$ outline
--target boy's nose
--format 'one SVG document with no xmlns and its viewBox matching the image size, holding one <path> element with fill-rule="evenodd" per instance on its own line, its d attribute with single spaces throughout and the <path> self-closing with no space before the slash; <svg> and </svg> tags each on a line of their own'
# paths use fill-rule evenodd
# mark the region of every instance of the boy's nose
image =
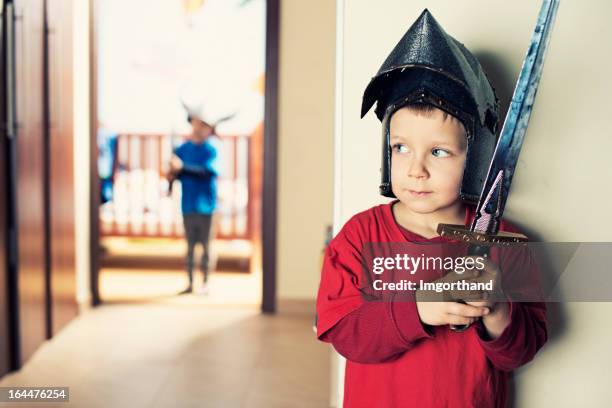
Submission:
<svg viewBox="0 0 612 408">
<path fill-rule="evenodd" d="M 408 168 L 408 175 L 409 177 L 420 178 L 426 177 L 428 174 L 424 163 L 422 159 L 414 158 L 416 159 L 410 160 L 410 162 Z"/>
</svg>

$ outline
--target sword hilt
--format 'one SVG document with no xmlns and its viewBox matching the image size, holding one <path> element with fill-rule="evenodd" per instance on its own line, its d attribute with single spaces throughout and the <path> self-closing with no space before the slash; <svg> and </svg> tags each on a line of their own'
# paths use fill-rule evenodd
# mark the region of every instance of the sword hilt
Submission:
<svg viewBox="0 0 612 408">
<path fill-rule="evenodd" d="M 468 255 L 475 255 L 486 256 L 489 254 L 490 244 L 506 245 L 516 243 L 527 242 L 527 238 L 524 234 L 505 232 L 501 231 L 496 234 L 490 234 L 473 231 L 463 225 L 445 224 L 439 224 L 437 230 L 441 237 L 446 237 L 451 239 L 469 243 Z M 450 325 L 450 329 L 456 332 L 462 332 L 468 329 L 470 324 L 464 325 Z M 463 300 L 458 302 L 466 304 Z"/>
</svg>

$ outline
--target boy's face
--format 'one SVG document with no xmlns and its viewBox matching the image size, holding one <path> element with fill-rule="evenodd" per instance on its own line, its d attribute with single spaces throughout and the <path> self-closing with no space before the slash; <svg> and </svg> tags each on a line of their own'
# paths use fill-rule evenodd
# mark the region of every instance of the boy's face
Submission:
<svg viewBox="0 0 612 408">
<path fill-rule="evenodd" d="M 204 141 L 211 135 L 213 130 L 211 126 L 205 122 L 197 118 L 191 117 L 192 133 L 191 137 L 193 141 L 198 143 Z"/>
<path fill-rule="evenodd" d="M 450 115 L 444 120 L 444 112 L 436 108 L 431 112 L 415 112 L 402 107 L 392 115 L 390 126 L 390 139 L 392 151 L 391 178 L 393 191 L 397 198 L 410 210 L 417 213 L 428 214 L 447 208 L 459 202 L 459 195 L 466 157 L 467 143 L 464 127 L 458 120 Z"/>
</svg>

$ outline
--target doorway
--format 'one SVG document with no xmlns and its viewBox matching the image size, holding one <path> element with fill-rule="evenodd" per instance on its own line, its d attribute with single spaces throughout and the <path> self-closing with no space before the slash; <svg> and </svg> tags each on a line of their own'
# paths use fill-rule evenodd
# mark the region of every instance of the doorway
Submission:
<svg viewBox="0 0 612 408">
<path fill-rule="evenodd" d="M 278 63 L 278 1 L 251 0 L 230 2 L 217 0 L 195 1 L 168 0 L 156 3 L 155 10 L 148 2 L 137 0 L 127 1 L 94 2 L 93 13 L 92 75 L 91 212 L 91 261 L 93 302 L 166 299 L 173 296 L 187 281 L 184 263 L 185 242 L 180 207 L 181 187 L 169 189 L 164 170 L 174 149 L 189 137 L 190 127 L 185 119 L 188 110 L 202 105 L 203 95 L 218 117 L 232 117 L 216 127 L 224 160 L 223 171 L 218 180 L 219 204 L 214 219 L 211 291 L 204 303 L 247 302 L 272 313 L 275 308 L 275 264 L 274 259 L 275 231 L 264 225 L 275 225 L 275 199 L 276 98 Z M 138 21 L 138 34 L 131 28 L 136 17 Z"/>
</svg>

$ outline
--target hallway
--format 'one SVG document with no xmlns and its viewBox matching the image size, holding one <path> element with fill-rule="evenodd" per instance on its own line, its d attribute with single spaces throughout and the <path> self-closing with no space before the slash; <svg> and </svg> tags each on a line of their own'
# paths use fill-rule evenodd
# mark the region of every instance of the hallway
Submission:
<svg viewBox="0 0 612 408">
<path fill-rule="evenodd" d="M 153 5 L 145 0 L 0 0 L 0 349 L 0 387 L 69 387 L 69 403 L 4 403 L 0 406 L 156 407 L 329 407 L 338 388 L 332 379 L 334 356 L 332 347 L 317 340 L 313 327 L 323 250 L 330 235 L 332 219 L 333 44 L 335 13 L 333 2 L 305 7 L 316 18 L 326 17 L 321 41 L 312 41 L 312 36 L 281 29 L 303 21 L 303 9 L 287 3 L 282 14 L 279 0 L 163 0 Z M 322 109 L 304 111 L 290 94 L 301 87 L 305 64 L 291 65 L 296 56 L 286 52 L 325 44 L 325 59 L 305 96 L 301 90 L 299 99 Z M 209 251 L 195 250 L 194 293 L 179 295 L 188 285 L 185 254 L 190 230 Z M 296 161 L 293 155 L 295 141 L 308 141 L 307 155 Z M 184 222 L 193 213 L 209 224 Z M 280 69 L 290 81 L 279 85 Z M 210 271 L 205 287 L 201 269 Z"/>
<path fill-rule="evenodd" d="M 309 316 L 264 315 L 256 308 L 204 305 L 206 297 L 192 296 L 175 296 L 159 302 L 109 305 L 101 306 L 82 313 L 54 338 L 43 344 L 21 370 L 7 375 L 0 382 L 0 386 L 70 386 L 70 403 L 43 406 L 156 408 L 161 407 L 328 407 L 330 362 L 328 346 L 313 340 L 312 320 Z"/>
</svg>

